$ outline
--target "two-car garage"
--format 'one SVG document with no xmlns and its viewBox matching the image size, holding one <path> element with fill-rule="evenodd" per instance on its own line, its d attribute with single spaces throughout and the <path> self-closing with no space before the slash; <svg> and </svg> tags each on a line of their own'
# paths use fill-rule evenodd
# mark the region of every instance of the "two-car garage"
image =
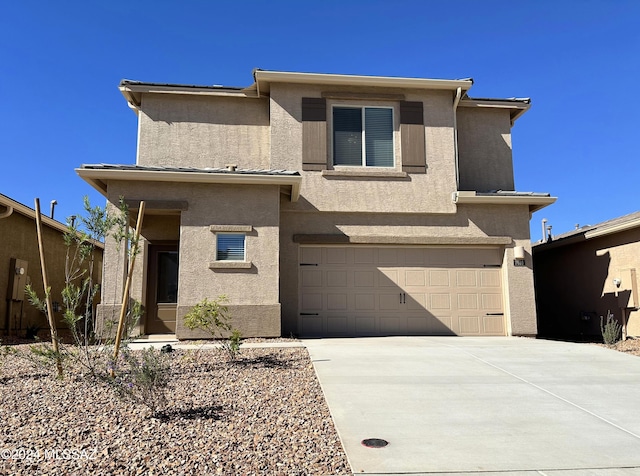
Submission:
<svg viewBox="0 0 640 476">
<path fill-rule="evenodd" d="M 299 260 L 299 329 L 302 336 L 453 335 L 506 335 L 502 278 L 503 249 L 495 247 L 349 246 L 301 246 Z"/>
</svg>

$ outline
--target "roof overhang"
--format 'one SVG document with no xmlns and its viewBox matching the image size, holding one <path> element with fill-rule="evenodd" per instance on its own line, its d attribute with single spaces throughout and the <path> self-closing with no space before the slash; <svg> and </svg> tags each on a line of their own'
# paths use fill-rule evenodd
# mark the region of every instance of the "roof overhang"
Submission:
<svg viewBox="0 0 640 476">
<path fill-rule="evenodd" d="M 140 170 L 96 169 L 80 167 L 75 170 L 78 175 L 103 195 L 107 196 L 108 180 L 153 182 L 194 183 L 238 185 L 268 185 L 287 186 L 291 187 L 291 201 L 295 202 L 299 200 L 302 177 L 298 175 L 271 175 L 242 173 L 236 174 L 199 172 Z"/>
<path fill-rule="evenodd" d="M 5 208 L 0 215 L 5 215 L 0 218 L 7 218 L 14 213 L 18 213 L 31 219 L 36 220 L 36 212 L 35 210 L 5 196 L 0 194 L 0 206 Z M 66 233 L 69 229 L 68 226 L 41 213 L 41 220 L 43 224 L 53 229 L 62 233 Z M 92 244 L 102 249 L 104 248 L 104 244 L 98 241 L 90 240 Z"/>
<path fill-rule="evenodd" d="M 586 231 L 584 236 L 587 239 L 595 238 L 629 230 L 635 228 L 640 227 L 640 218 L 636 218 L 622 223 L 619 223 L 609 226 L 598 227 L 592 230 Z"/>
<path fill-rule="evenodd" d="M 271 83 L 288 83 L 333 86 L 346 86 L 400 88 L 423 89 L 435 89 L 456 90 L 460 87 L 463 92 L 469 90 L 473 84 L 473 79 L 452 80 L 396 77 L 352 75 L 273 71 L 257 70 L 253 73 L 259 94 L 269 94 Z"/>
<path fill-rule="evenodd" d="M 479 99 L 466 97 L 462 99 L 459 104 L 459 107 L 482 108 L 504 109 L 509 110 L 511 123 L 513 125 L 517 119 L 530 109 L 531 105 L 531 102 L 529 98 L 497 99 Z"/>
<path fill-rule="evenodd" d="M 131 108 L 137 111 L 141 105 L 142 97 L 143 94 L 161 94 L 184 95 L 229 97 L 246 98 L 254 98 L 258 97 L 255 88 L 237 88 L 217 86 L 180 85 L 174 84 L 150 83 L 126 80 L 122 80 L 118 88 L 127 101 Z"/>
<path fill-rule="evenodd" d="M 558 197 L 552 197 L 548 194 L 536 193 L 509 192 L 481 193 L 473 191 L 458 191 L 453 193 L 452 199 L 454 204 L 486 205 L 488 204 L 495 205 L 528 205 L 530 214 L 537 211 L 555 202 Z"/>
</svg>

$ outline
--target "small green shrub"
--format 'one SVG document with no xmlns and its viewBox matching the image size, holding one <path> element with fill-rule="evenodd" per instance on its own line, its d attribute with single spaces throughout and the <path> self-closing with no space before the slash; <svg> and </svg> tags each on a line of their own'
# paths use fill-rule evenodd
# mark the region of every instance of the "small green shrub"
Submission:
<svg viewBox="0 0 640 476">
<path fill-rule="evenodd" d="M 607 345 L 613 345 L 620 339 L 621 335 L 622 327 L 614 318 L 613 314 L 608 311 L 606 323 L 604 322 L 604 318 L 602 315 L 600 318 L 601 333 L 602 333 L 604 343 Z"/>
<path fill-rule="evenodd" d="M 221 343 L 222 349 L 228 356 L 229 360 L 234 361 L 236 360 L 240 352 L 241 340 L 241 334 L 239 330 L 233 329 L 228 339 Z"/>
<path fill-rule="evenodd" d="M 212 338 L 227 338 L 221 344 L 222 349 L 227 355 L 230 361 L 234 361 L 240 352 L 241 338 L 240 330 L 232 329 L 228 308 L 225 304 L 227 300 L 226 296 L 222 295 L 216 300 L 211 300 L 205 299 L 194 306 L 191 309 L 184 317 L 185 326 L 191 330 L 200 329 L 210 334 Z"/>
</svg>

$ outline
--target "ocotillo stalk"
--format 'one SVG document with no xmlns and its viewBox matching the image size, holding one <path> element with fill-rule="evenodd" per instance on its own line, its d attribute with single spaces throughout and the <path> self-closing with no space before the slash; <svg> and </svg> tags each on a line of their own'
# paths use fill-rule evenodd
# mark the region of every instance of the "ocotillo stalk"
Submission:
<svg viewBox="0 0 640 476">
<path fill-rule="evenodd" d="M 128 297 L 135 263 L 136 253 L 140 236 L 145 206 L 145 202 L 141 200 L 138 216 L 135 235 L 133 243 L 134 251 L 132 254 L 125 287 L 123 293 L 122 302 L 115 342 L 113 358 L 114 362 L 117 360 L 120 345 L 124 328 L 125 317 L 128 304 Z M 113 377 L 114 373 L 113 369 L 109 372 Z"/>
<path fill-rule="evenodd" d="M 53 349 L 56 356 L 56 364 L 59 379 L 63 377 L 63 373 L 61 357 L 59 350 L 59 346 L 57 333 L 53 311 L 52 303 L 45 262 L 44 249 L 42 237 L 42 228 L 39 198 L 35 198 L 36 222 L 39 251 L 42 273 L 43 282 L 45 293 L 47 315 L 49 323 Z"/>
</svg>

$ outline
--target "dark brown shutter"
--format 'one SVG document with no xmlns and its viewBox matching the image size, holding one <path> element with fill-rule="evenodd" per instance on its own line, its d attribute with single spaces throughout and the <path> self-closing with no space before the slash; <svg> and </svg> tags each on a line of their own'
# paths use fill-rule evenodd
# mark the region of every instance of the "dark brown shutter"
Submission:
<svg viewBox="0 0 640 476">
<path fill-rule="evenodd" d="M 323 170 L 327 168 L 327 149 L 326 102 L 326 98 L 302 98 L 302 145 L 303 149 L 302 154 L 302 169 L 306 171 L 312 171 Z"/>
<path fill-rule="evenodd" d="M 401 145 L 402 167 L 403 171 L 410 173 L 426 173 L 425 129 L 424 124 L 423 102 L 418 102 L 400 101 L 400 123 Z"/>
</svg>

